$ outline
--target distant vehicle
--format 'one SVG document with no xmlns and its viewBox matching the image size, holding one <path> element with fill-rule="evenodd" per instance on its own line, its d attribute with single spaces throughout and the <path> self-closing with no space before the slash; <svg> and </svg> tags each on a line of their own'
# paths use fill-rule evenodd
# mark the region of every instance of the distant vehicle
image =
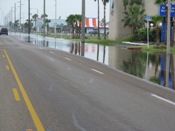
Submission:
<svg viewBox="0 0 175 131">
<path fill-rule="evenodd" d="M 89 32 L 90 35 L 94 35 L 98 34 L 98 31 L 96 30 L 92 31 Z"/>
<path fill-rule="evenodd" d="M 8 29 L 6 28 L 1 28 L 0 33 L 0 35 L 4 34 L 8 35 Z"/>
</svg>

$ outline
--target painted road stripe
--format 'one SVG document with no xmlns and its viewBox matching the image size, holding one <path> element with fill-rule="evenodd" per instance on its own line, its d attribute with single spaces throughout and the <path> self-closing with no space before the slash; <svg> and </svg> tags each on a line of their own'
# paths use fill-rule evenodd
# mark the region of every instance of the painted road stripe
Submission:
<svg viewBox="0 0 175 131">
<path fill-rule="evenodd" d="M 54 54 L 54 52 L 50 51 L 49 52 L 49 53 Z"/>
<path fill-rule="evenodd" d="M 52 61 L 56 61 L 54 59 L 48 56 L 46 57 Z"/>
<path fill-rule="evenodd" d="M 6 70 L 9 71 L 10 70 L 9 65 L 5 65 Z"/>
<path fill-rule="evenodd" d="M 23 97 L 27 107 L 29 111 L 34 123 L 36 127 L 37 131 L 45 131 L 45 130 L 35 110 L 25 90 L 23 86 L 21 80 L 20 82 L 20 78 L 19 78 L 15 69 L 5 49 L 4 48 L 4 52 L 7 59 L 9 63 L 11 69 L 13 73 L 19 88 Z"/>
<path fill-rule="evenodd" d="M 32 129 L 26 129 L 26 131 L 32 131 Z"/>
<path fill-rule="evenodd" d="M 71 59 L 66 57 L 65 58 L 65 59 L 71 61 Z"/>
<path fill-rule="evenodd" d="M 169 100 L 159 96 L 155 94 L 151 94 L 152 96 L 164 101 L 173 105 L 175 105 L 175 103 Z"/>
<path fill-rule="evenodd" d="M 20 98 L 18 92 L 16 88 L 11 89 L 13 90 L 13 93 L 16 101 L 20 101 Z"/>
<path fill-rule="evenodd" d="M 104 73 L 92 68 L 91 70 L 100 74 L 104 74 Z"/>
</svg>

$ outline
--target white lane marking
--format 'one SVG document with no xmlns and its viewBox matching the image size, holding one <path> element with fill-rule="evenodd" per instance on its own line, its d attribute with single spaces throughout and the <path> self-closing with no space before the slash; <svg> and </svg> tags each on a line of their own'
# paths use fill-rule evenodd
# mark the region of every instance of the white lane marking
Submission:
<svg viewBox="0 0 175 131">
<path fill-rule="evenodd" d="M 49 52 L 49 53 L 54 54 L 54 52 L 50 51 Z"/>
<path fill-rule="evenodd" d="M 76 128 L 77 128 L 81 131 L 88 131 L 80 125 L 79 124 L 79 123 L 74 113 L 72 113 L 72 116 L 73 122 Z"/>
<path fill-rule="evenodd" d="M 41 47 L 39 47 L 39 49 L 44 49 Z"/>
<path fill-rule="evenodd" d="M 92 68 L 91 70 L 100 74 L 104 74 L 104 73 Z"/>
<path fill-rule="evenodd" d="M 173 105 L 175 105 L 175 103 L 174 102 L 164 98 L 159 96 L 155 94 L 151 94 L 152 96 L 164 101 Z"/>
<path fill-rule="evenodd" d="M 66 57 L 65 58 L 65 59 L 71 61 L 71 59 Z"/>
<path fill-rule="evenodd" d="M 48 56 L 46 57 L 52 61 L 56 61 L 54 59 Z"/>
</svg>

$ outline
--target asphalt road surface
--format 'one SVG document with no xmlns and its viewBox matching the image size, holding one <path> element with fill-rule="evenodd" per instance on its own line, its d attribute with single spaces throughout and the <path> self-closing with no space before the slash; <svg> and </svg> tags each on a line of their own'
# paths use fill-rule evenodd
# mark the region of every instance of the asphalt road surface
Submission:
<svg viewBox="0 0 175 131">
<path fill-rule="evenodd" d="M 0 36 L 0 131 L 175 131 L 175 103 L 171 100 L 166 99 L 157 95 L 155 89 L 154 93 L 144 88 L 145 84 L 138 84 L 140 79 L 132 81 L 129 76 L 121 75 L 120 71 L 118 71 L 100 63 L 78 56 L 54 49 L 47 48 L 28 44 L 20 41 L 10 36 Z M 154 86 L 148 83 L 148 88 Z M 170 91 L 171 95 L 175 93 Z"/>
</svg>

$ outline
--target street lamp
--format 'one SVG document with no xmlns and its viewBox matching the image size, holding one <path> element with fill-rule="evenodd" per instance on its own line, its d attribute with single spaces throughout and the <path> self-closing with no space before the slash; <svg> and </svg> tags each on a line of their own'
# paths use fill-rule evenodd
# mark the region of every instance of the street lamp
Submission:
<svg viewBox="0 0 175 131">
<path fill-rule="evenodd" d="M 28 0 L 28 42 L 30 42 L 30 0 Z"/>
<path fill-rule="evenodd" d="M 44 40 L 45 38 L 45 0 L 44 0 L 43 5 L 43 9 L 44 21 Z"/>
<path fill-rule="evenodd" d="M 56 40 L 56 35 L 57 29 L 56 31 L 57 24 L 57 20 L 56 22 L 57 18 L 57 0 L 55 0 L 55 22 L 54 26 L 55 30 L 54 33 L 55 31 L 55 38 Z"/>
<path fill-rule="evenodd" d="M 84 50 L 85 36 L 85 0 L 82 0 L 82 19 L 81 32 L 81 39 L 82 45 L 81 48 L 82 46 L 81 51 L 81 56 L 84 56 Z"/>
<path fill-rule="evenodd" d="M 167 27 L 167 55 L 171 54 L 170 53 L 170 15 L 171 5 L 170 0 L 168 0 L 168 14 Z"/>
<path fill-rule="evenodd" d="M 4 13 L 2 9 L 3 8 L 0 8 L 1 12 L 1 24 L 4 25 Z"/>
</svg>

